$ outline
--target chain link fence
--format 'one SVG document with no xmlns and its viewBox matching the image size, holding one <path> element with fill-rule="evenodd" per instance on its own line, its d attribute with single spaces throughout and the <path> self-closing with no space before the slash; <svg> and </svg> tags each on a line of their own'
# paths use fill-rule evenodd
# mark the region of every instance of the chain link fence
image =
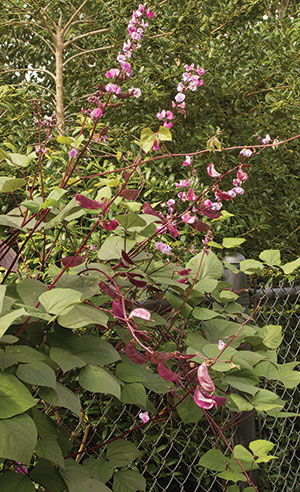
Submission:
<svg viewBox="0 0 300 492">
<path fill-rule="evenodd" d="M 147 492 L 224 492 L 224 483 L 216 477 L 216 473 L 205 469 L 198 465 L 199 460 L 206 451 L 215 447 L 216 437 L 204 417 L 196 423 L 184 424 L 175 409 L 169 413 L 164 412 L 173 405 L 168 396 L 156 395 L 155 412 L 162 417 L 145 427 L 134 430 L 140 423 L 138 416 L 139 410 L 134 406 L 120 404 L 119 408 L 110 405 L 110 398 L 105 399 L 93 394 L 87 408 L 90 424 L 89 438 L 86 443 L 87 447 L 115 438 L 132 429 L 129 439 L 139 447 L 141 454 L 138 471 L 143 474 L 147 482 Z M 267 439 L 276 444 L 271 453 L 279 457 L 260 468 L 258 483 L 259 492 L 299 492 L 299 462 L 297 456 L 300 438 L 299 425 L 296 417 L 284 418 L 273 418 L 265 416 L 258 416 L 256 422 L 256 439 Z M 278 288 L 264 287 L 250 291 L 250 312 L 254 309 L 261 297 L 266 294 L 256 315 L 255 322 L 261 326 L 268 324 L 281 324 L 283 329 L 283 341 L 278 354 L 278 363 L 286 363 L 296 361 L 300 351 L 300 288 L 290 285 L 286 287 L 280 284 Z M 287 402 L 285 408 L 287 412 L 300 412 L 300 388 L 287 389 L 278 383 L 271 383 L 271 389 Z M 225 437 L 233 447 L 236 443 L 229 421 L 233 415 L 217 410 L 210 410 L 210 414 L 224 431 Z M 99 449 L 97 453 L 103 457 L 105 450 Z M 81 455 L 80 461 L 85 459 L 90 452 Z"/>
</svg>

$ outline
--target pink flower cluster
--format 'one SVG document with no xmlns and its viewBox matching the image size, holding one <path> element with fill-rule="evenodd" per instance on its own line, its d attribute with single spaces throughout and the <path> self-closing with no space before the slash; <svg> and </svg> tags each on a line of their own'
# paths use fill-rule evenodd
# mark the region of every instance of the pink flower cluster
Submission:
<svg viewBox="0 0 300 492">
<path fill-rule="evenodd" d="M 189 90 L 196 91 L 198 87 L 203 85 L 203 80 L 199 77 L 204 74 L 205 70 L 198 65 L 195 69 L 194 62 L 193 64 L 184 66 L 185 70 L 182 76 L 183 82 L 179 82 L 177 86 L 177 93 L 172 103 L 172 108 L 173 112 L 164 110 L 164 109 L 156 114 L 156 117 L 161 120 L 164 120 L 163 126 L 164 126 L 170 129 L 173 125 L 172 121 L 170 121 L 174 119 L 174 111 L 184 114 L 186 106 L 185 101 L 186 95 Z M 191 164 L 191 159 L 186 156 L 186 160 L 184 161 L 183 165 L 187 165 Z"/>
<path fill-rule="evenodd" d="M 115 82 L 110 82 L 104 86 L 99 84 L 97 93 L 89 95 L 88 102 L 97 106 L 95 110 L 81 108 L 82 113 L 87 116 L 90 116 L 95 124 L 103 113 L 104 103 L 101 102 L 101 99 L 106 92 L 111 95 L 113 94 L 120 99 L 127 99 L 133 96 L 137 98 L 141 96 L 141 90 L 138 88 L 132 87 L 123 93 L 121 88 L 116 82 L 125 80 L 127 78 L 133 76 L 132 68 L 128 60 L 132 55 L 133 51 L 140 48 L 141 44 L 139 42 L 142 38 L 144 34 L 144 30 L 148 28 L 148 23 L 144 19 L 145 15 L 148 18 L 152 18 L 154 14 L 150 10 L 146 8 L 146 4 L 140 4 L 137 10 L 133 12 L 133 14 L 128 26 L 129 39 L 123 44 L 123 53 L 119 52 L 117 59 L 120 65 L 120 68 L 110 68 L 105 74 L 106 79 L 114 79 Z"/>
<path fill-rule="evenodd" d="M 160 241 L 158 242 L 156 242 L 155 245 L 156 249 L 162 252 L 162 253 L 167 255 L 170 254 L 170 253 L 172 249 L 170 246 Z"/>
<path fill-rule="evenodd" d="M 198 379 L 200 386 L 197 387 L 194 393 L 194 400 L 197 405 L 201 408 L 207 410 L 211 409 L 215 406 L 222 406 L 226 403 L 226 398 L 214 396 L 211 394 L 215 392 L 215 385 L 209 375 L 206 363 L 205 362 L 199 366 L 197 373 Z"/>
</svg>

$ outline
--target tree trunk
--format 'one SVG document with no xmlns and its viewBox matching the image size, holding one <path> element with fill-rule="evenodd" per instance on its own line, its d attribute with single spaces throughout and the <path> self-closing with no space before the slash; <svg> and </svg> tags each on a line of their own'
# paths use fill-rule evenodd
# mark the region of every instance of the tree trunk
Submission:
<svg viewBox="0 0 300 492">
<path fill-rule="evenodd" d="M 55 76 L 56 92 L 56 106 L 57 128 L 59 133 L 62 134 L 64 133 L 64 109 L 63 86 L 63 54 L 64 44 L 63 31 L 61 27 L 61 23 L 59 23 L 57 27 L 56 34 L 56 41 L 55 45 L 56 57 L 56 72 Z"/>
</svg>

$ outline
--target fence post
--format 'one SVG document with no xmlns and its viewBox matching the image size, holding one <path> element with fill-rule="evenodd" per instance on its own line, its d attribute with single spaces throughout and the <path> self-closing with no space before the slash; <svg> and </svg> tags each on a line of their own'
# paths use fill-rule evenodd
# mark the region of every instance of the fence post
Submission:
<svg viewBox="0 0 300 492">
<path fill-rule="evenodd" d="M 224 280 L 231 285 L 233 289 L 240 297 L 236 301 L 245 308 L 245 312 L 249 312 L 249 301 L 248 280 L 247 275 L 241 272 L 237 273 L 234 273 L 225 268 L 224 273 Z M 247 448 L 250 442 L 257 439 L 256 438 L 255 415 L 251 415 L 251 412 L 243 412 L 243 421 L 235 426 L 234 444 L 240 444 Z M 231 255 L 227 255 L 224 259 L 228 263 L 234 267 L 239 268 L 241 261 L 245 260 L 245 257 L 239 253 L 232 253 Z M 254 484 L 257 485 L 258 479 L 257 471 L 252 472 L 252 479 Z M 249 485 L 245 482 L 240 482 L 239 487 L 241 492 Z M 250 346 L 245 346 L 244 350 L 250 350 Z"/>
</svg>

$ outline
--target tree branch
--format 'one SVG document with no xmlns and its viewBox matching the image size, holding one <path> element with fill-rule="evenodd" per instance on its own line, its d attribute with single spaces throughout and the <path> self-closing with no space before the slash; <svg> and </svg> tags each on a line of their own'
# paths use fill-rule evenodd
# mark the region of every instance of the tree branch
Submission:
<svg viewBox="0 0 300 492">
<path fill-rule="evenodd" d="M 67 63 L 68 63 L 75 58 L 82 55 L 89 53 L 93 53 L 98 51 L 107 50 L 115 47 L 115 45 L 111 45 L 107 46 L 99 48 L 87 50 L 85 50 L 72 56 L 66 60 L 63 64 L 63 68 L 65 67 Z"/>
<path fill-rule="evenodd" d="M 109 31 L 112 28 L 103 28 L 105 29 L 101 29 L 93 31 L 88 32 L 75 37 L 65 43 L 64 44 L 64 48 L 76 41 L 85 37 Z"/>
<path fill-rule="evenodd" d="M 83 2 L 75 12 L 70 18 L 67 22 L 63 30 L 63 36 L 65 36 L 69 30 L 71 24 L 73 20 L 82 9 L 84 7 L 88 0 L 84 0 Z"/>
<path fill-rule="evenodd" d="M 39 68 L 15 68 L 11 69 L 7 69 L 3 71 L 0 72 L 0 74 L 4 74 L 9 72 L 13 72 L 30 71 L 35 72 L 40 71 L 46 73 L 52 77 L 55 81 L 55 75 L 51 72 L 45 69 Z"/>
</svg>

